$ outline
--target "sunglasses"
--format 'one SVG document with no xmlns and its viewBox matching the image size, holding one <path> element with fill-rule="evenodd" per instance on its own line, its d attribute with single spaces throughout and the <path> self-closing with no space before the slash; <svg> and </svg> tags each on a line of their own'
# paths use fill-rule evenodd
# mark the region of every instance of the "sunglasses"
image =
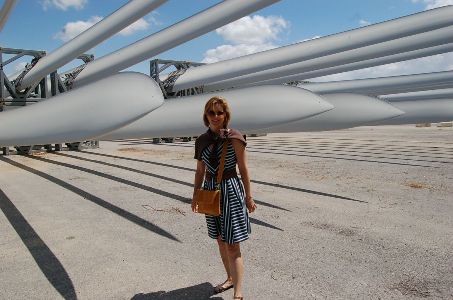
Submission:
<svg viewBox="0 0 453 300">
<path fill-rule="evenodd" d="M 207 112 L 208 115 L 212 117 L 217 116 L 222 116 L 226 113 L 224 111 L 220 111 L 216 112 L 212 110 L 211 110 Z"/>
</svg>

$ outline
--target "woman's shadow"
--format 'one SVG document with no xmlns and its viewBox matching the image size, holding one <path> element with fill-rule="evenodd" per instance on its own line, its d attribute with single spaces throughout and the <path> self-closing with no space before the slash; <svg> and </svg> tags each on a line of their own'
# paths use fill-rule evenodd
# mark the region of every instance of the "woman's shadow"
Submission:
<svg viewBox="0 0 453 300">
<path fill-rule="evenodd" d="M 146 294 L 142 293 L 137 294 L 132 297 L 131 300 L 151 300 L 160 299 L 169 300 L 192 299 L 200 300 L 209 299 L 213 299 L 222 300 L 225 298 L 219 297 L 212 297 L 214 288 L 210 283 L 206 282 L 194 286 L 188 287 L 166 292 L 162 291 L 154 292 Z"/>
</svg>

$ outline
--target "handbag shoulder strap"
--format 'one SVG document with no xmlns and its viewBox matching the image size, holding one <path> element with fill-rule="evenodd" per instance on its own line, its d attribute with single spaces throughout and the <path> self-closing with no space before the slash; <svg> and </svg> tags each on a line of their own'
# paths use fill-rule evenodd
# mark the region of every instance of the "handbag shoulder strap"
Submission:
<svg viewBox="0 0 453 300">
<path fill-rule="evenodd" d="M 217 186 L 221 184 L 220 183 L 222 179 L 224 169 L 225 161 L 226 154 L 228 145 L 228 139 L 225 139 L 223 146 L 220 162 L 219 168 L 218 170 L 216 184 Z"/>
</svg>

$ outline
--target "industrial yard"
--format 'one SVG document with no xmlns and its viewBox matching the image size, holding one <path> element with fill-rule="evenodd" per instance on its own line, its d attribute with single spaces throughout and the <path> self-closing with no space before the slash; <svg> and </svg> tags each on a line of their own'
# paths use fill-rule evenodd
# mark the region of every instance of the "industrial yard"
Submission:
<svg viewBox="0 0 453 300">
<path fill-rule="evenodd" d="M 371 127 L 362 127 L 339 131 L 266 135 L 248 138 L 248 154 L 253 193 L 259 208 L 252 215 L 252 236 L 241 245 L 246 267 L 244 293 L 245 299 L 453 299 L 453 279 L 453 128 L 434 125 L 417 129 L 414 125 Z M 190 204 L 195 164 L 193 157 L 193 141 L 153 144 L 152 139 L 101 142 L 100 148 L 82 151 L 36 152 L 31 156 L 0 156 L 0 299 L 177 299 L 232 299 L 232 290 L 212 296 L 212 287 L 225 279 L 215 242 L 208 238 L 204 216 L 191 213 Z"/>
</svg>

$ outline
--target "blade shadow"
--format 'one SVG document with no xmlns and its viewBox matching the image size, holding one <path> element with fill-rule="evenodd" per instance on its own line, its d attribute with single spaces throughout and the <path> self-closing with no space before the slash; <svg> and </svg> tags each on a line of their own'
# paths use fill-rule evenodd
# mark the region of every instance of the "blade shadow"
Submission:
<svg viewBox="0 0 453 300">
<path fill-rule="evenodd" d="M 82 197 L 82 198 L 92 202 L 120 216 L 137 225 L 150 231 L 177 242 L 181 242 L 175 236 L 156 225 L 137 216 L 100 198 L 55 177 L 11 160 L 0 156 L 0 160 L 1 160 L 14 166 L 39 176 L 48 180 Z"/>
<path fill-rule="evenodd" d="M 265 227 L 266 227 L 277 230 L 281 231 L 285 231 L 284 230 L 278 227 L 271 225 L 260 220 L 258 220 L 254 218 L 249 217 L 251 223 Z"/>
<path fill-rule="evenodd" d="M 167 167 L 174 168 L 182 170 L 194 172 L 195 170 L 191 168 L 176 166 L 169 164 L 162 163 L 151 161 L 133 158 L 112 155 L 87 151 L 82 152 L 87 154 L 101 156 L 111 158 L 127 160 L 132 161 L 145 163 L 155 165 Z"/>
<path fill-rule="evenodd" d="M 268 154 L 286 155 L 291 156 L 309 157 L 318 158 L 323 158 L 339 160 L 353 161 L 362 162 L 374 163 L 383 164 L 399 165 L 408 166 L 418 167 L 439 168 L 435 166 L 422 165 L 416 164 L 402 163 L 394 162 L 390 162 L 374 160 L 366 159 L 348 158 L 344 157 L 328 156 L 308 154 L 304 154 L 288 153 L 272 151 L 265 151 L 249 150 L 249 152 Z"/>
<path fill-rule="evenodd" d="M 84 161 L 89 162 L 100 164 L 125 170 L 152 177 L 172 182 L 191 187 L 193 187 L 193 184 L 183 181 L 168 177 L 157 174 L 152 173 L 145 171 L 124 166 L 122 166 L 111 163 L 95 160 L 90 159 L 73 155 L 60 153 L 56 153 L 56 155 L 67 157 Z"/>
<path fill-rule="evenodd" d="M 353 201 L 365 203 L 369 203 L 368 202 L 347 197 L 338 195 L 332 194 L 316 191 L 295 187 L 284 185 L 255 180 L 251 180 L 251 182 L 259 184 L 271 186 L 280 188 L 284 189 L 288 189 L 302 192 L 340 199 Z M 172 168 L 181 169 L 193 172 L 195 171 L 194 169 L 167 164 L 163 164 L 155 162 L 144 160 L 124 157 L 105 154 L 89 152 L 83 152 L 89 154 L 102 156 L 111 158 L 128 160 L 151 164 L 161 165 Z M 260 205 L 278 209 L 286 211 L 291 211 L 284 208 L 258 200 L 255 200 L 256 203 Z"/>
<path fill-rule="evenodd" d="M 392 146 L 384 146 L 376 144 L 362 145 L 347 143 L 343 144 L 335 143 L 328 143 L 324 144 L 316 143 L 308 143 L 290 142 L 282 146 L 282 144 L 274 141 L 268 141 L 266 142 L 254 143 L 250 146 L 259 147 L 290 149 L 303 150 L 307 152 L 322 151 L 333 151 L 362 154 L 367 155 L 373 154 L 380 155 L 393 155 L 387 159 L 399 159 L 398 156 L 433 159 L 451 159 L 451 153 L 435 153 L 435 151 L 426 151 L 426 148 L 407 147 L 394 145 Z M 441 161 L 433 161 L 436 162 L 443 162 Z M 410 158 L 406 160 L 411 160 Z M 423 155 L 428 154 L 430 155 Z"/>
<path fill-rule="evenodd" d="M 61 166 L 77 170 L 95 175 L 115 181 L 128 185 L 141 189 L 175 200 L 182 202 L 186 204 L 190 204 L 192 200 L 188 198 L 175 194 L 148 186 L 125 179 L 115 176 L 97 171 L 82 167 L 73 165 L 44 158 L 40 157 L 36 157 L 30 156 L 29 158 Z M 266 226 L 264 227 L 279 229 L 262 221 L 260 221 L 255 224 L 259 225 Z M 110 203 L 106 202 L 110 205 Z"/>
<path fill-rule="evenodd" d="M 334 198 L 362 203 L 368 203 L 367 201 L 359 200 L 343 196 L 327 193 L 316 191 L 306 189 L 302 188 L 294 187 L 280 184 L 261 181 L 255 180 L 251 180 L 251 182 L 264 185 L 271 186 L 279 188 L 292 190 L 307 193 L 323 196 Z"/>
<path fill-rule="evenodd" d="M 415 164 L 392 162 L 374 160 L 366 159 L 350 158 L 338 156 L 323 155 L 305 154 L 289 153 L 273 151 L 264 151 L 254 150 L 254 146 L 250 144 L 248 152 L 253 153 L 273 154 L 280 155 L 296 156 L 303 157 L 323 158 L 350 161 L 365 162 L 383 164 L 399 165 L 408 166 L 420 167 L 435 168 L 440 168 L 435 166 Z M 166 144 L 162 146 L 179 147 L 190 147 L 192 146 L 187 146 L 176 144 Z M 155 145 L 158 146 L 162 144 Z"/>
<path fill-rule="evenodd" d="M 101 161 L 89 159 L 73 155 L 60 153 L 55 153 L 58 155 L 72 158 L 95 163 L 102 164 L 107 166 L 114 167 L 141 174 L 161 179 L 181 184 L 186 186 L 193 187 L 193 184 L 191 183 L 164 176 L 148 172 L 132 168 L 118 165 Z M 107 155 L 95 153 L 87 152 L 83 152 L 86 153 L 111 157 L 118 159 L 122 159 L 135 161 L 152 164 L 156 164 L 157 163 L 144 160 L 126 158 L 117 156 Z M 280 210 L 289 211 L 287 209 L 271 204 L 255 199 L 254 199 L 257 204 L 268 207 Z M 170 167 L 174 168 L 187 170 L 192 172 L 196 171 L 193 169 L 180 167 L 168 164 L 164 164 L 165 167 Z"/>
<path fill-rule="evenodd" d="M 52 286 L 53 286 L 64 299 L 78 299 L 71 279 L 63 266 L 59 260 L 40 237 L 17 208 L 15 206 L 4 192 L 0 188 L 0 208 L 32 256 L 39 268 Z"/>
<path fill-rule="evenodd" d="M 408 156 L 413 156 L 415 155 L 405 155 L 405 157 L 401 157 L 377 156 L 369 156 L 372 155 L 381 155 L 385 153 L 379 152 L 375 152 L 369 151 L 363 152 L 359 152 L 352 150 L 349 148 L 345 148 L 337 150 L 333 149 L 322 149 L 323 152 L 318 152 L 320 148 L 316 148 L 310 149 L 297 147 L 285 146 L 284 147 L 271 145 L 261 146 L 253 145 L 252 148 L 259 150 L 276 150 L 284 152 L 296 153 L 300 153 L 302 154 L 306 153 L 310 154 L 314 152 L 324 155 L 345 156 L 353 157 L 358 159 L 371 157 L 375 159 L 384 159 L 389 160 L 420 163 L 446 163 L 451 164 L 453 161 L 418 159 L 419 156 L 415 156 L 416 158 L 405 158 Z M 350 154 L 352 153 L 361 153 L 359 154 Z M 318 151 L 310 151 L 312 150 L 318 150 Z"/>
</svg>

